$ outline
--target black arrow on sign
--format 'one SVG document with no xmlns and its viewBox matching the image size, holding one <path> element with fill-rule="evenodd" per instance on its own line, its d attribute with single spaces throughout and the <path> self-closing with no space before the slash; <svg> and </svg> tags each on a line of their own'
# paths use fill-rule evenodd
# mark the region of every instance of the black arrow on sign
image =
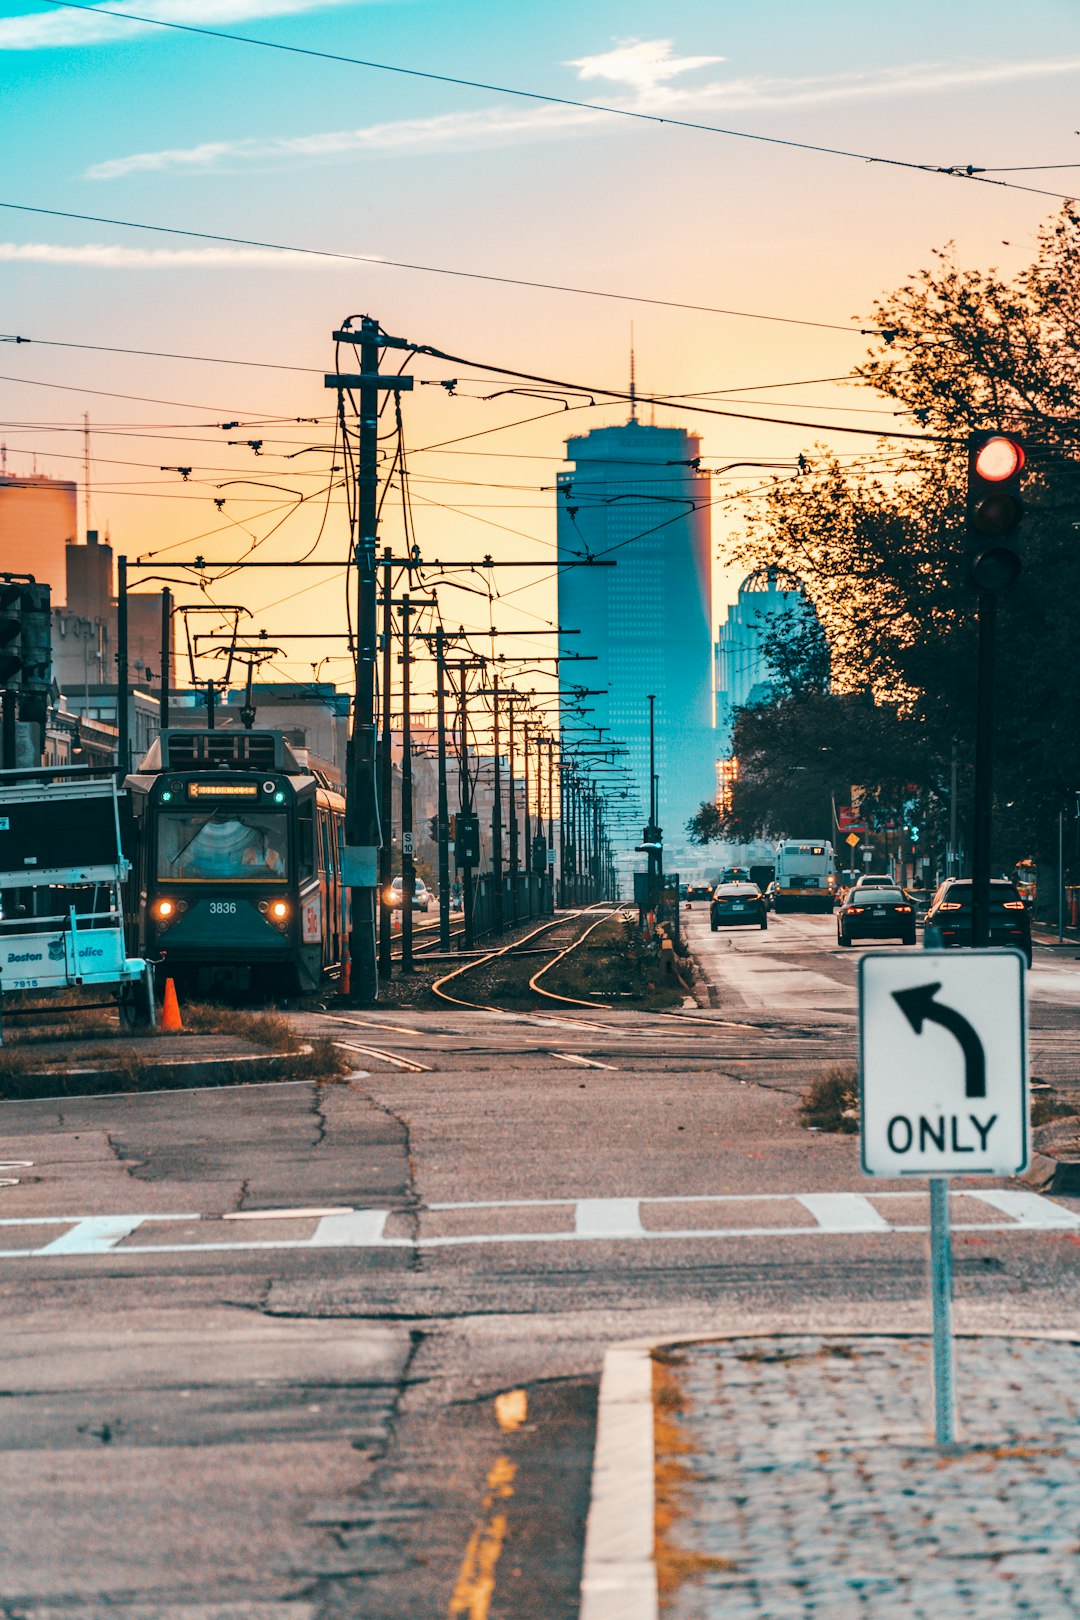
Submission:
<svg viewBox="0 0 1080 1620">
<path fill-rule="evenodd" d="M 937 1023 L 952 1034 L 960 1044 L 965 1059 L 965 1095 L 970 1098 L 986 1096 L 986 1064 L 984 1047 L 976 1030 L 966 1018 L 954 1009 L 941 1004 L 934 999 L 942 984 L 938 982 L 892 993 L 893 997 L 908 1020 L 917 1036 L 921 1034 L 925 1021 Z"/>
</svg>

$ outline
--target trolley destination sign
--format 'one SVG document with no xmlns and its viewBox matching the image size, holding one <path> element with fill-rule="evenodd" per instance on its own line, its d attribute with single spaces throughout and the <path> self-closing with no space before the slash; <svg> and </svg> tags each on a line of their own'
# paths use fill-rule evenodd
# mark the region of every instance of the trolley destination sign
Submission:
<svg viewBox="0 0 1080 1620">
<path fill-rule="evenodd" d="M 867 954 L 859 963 L 859 1032 L 862 1166 L 870 1176 L 1016 1175 L 1026 1167 L 1029 1157 L 1027 1046 L 1023 956 L 1009 949 Z"/>
</svg>

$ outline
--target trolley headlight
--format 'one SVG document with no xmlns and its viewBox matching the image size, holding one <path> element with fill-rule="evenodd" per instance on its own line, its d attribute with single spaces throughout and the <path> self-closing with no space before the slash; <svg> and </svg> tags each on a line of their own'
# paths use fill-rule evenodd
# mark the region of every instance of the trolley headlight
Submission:
<svg viewBox="0 0 1080 1620">
<path fill-rule="evenodd" d="M 171 920 L 175 915 L 177 910 L 176 903 L 170 899 L 164 898 L 154 902 L 152 908 L 153 914 L 161 921 Z"/>
<path fill-rule="evenodd" d="M 286 919 L 289 914 L 289 907 L 288 903 L 282 900 L 278 900 L 271 903 L 269 909 L 269 914 L 275 921 L 280 922 Z"/>
</svg>

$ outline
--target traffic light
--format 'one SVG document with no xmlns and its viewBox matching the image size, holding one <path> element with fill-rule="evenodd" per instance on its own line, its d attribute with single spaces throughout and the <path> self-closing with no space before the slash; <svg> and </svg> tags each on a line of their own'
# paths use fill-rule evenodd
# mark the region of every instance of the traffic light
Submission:
<svg viewBox="0 0 1080 1620">
<path fill-rule="evenodd" d="M 0 582 L 0 686 L 9 689 L 17 686 L 19 673 L 22 668 L 22 653 L 21 648 L 22 622 L 20 610 L 22 587 L 8 580 Z"/>
<path fill-rule="evenodd" d="M 51 589 L 49 583 L 31 583 L 22 585 L 20 593 L 21 635 L 20 718 L 44 726 L 46 722 L 52 679 L 51 638 Z"/>
<path fill-rule="evenodd" d="M 437 814 L 429 817 L 428 822 L 429 837 L 434 842 L 438 842 L 439 830 L 439 819 Z"/>
<path fill-rule="evenodd" d="M 456 815 L 455 858 L 456 864 L 460 867 L 478 867 L 480 863 L 480 834 L 478 817 L 473 812 L 463 812 Z"/>
<path fill-rule="evenodd" d="M 967 528 L 969 542 L 969 572 L 972 583 L 981 591 L 997 592 L 1012 584 L 1021 570 L 1020 558 L 1010 545 L 997 543 L 1010 538 L 1022 520 L 1024 509 L 1021 497 L 1022 480 L 1026 457 L 1022 442 L 1016 434 L 983 431 L 970 435 L 968 443 Z"/>
</svg>

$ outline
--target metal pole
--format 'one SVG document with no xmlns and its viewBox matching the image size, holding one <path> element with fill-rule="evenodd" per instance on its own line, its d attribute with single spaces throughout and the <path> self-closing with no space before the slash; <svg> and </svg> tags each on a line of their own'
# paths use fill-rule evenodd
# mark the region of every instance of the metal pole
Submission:
<svg viewBox="0 0 1080 1620">
<path fill-rule="evenodd" d="M 127 556 L 123 555 L 117 558 L 118 576 L 117 628 L 117 715 L 118 735 L 117 766 L 119 778 L 123 780 L 130 770 L 130 727 L 129 702 L 128 647 Z"/>
<path fill-rule="evenodd" d="M 160 676 L 159 717 L 159 729 L 163 731 L 168 729 L 171 698 L 172 611 L 173 601 L 171 590 L 167 586 L 161 592 L 161 653 Z"/>
<path fill-rule="evenodd" d="M 401 604 L 402 646 L 402 702 L 403 706 L 401 822 L 402 910 L 401 932 L 402 952 L 401 967 L 403 973 L 413 972 L 413 904 L 415 880 L 415 868 L 412 844 L 413 832 L 410 661 L 410 599 L 406 592 Z"/>
<path fill-rule="evenodd" d="M 1058 822 L 1058 945 L 1062 944 L 1064 939 L 1064 909 L 1065 899 L 1064 868 L 1064 812 L 1059 809 Z"/>
<path fill-rule="evenodd" d="M 495 673 L 493 679 L 492 713 L 493 717 L 493 781 L 492 846 L 493 918 L 495 930 L 501 932 L 504 925 L 502 854 L 502 820 L 499 715 L 499 675 Z"/>
<path fill-rule="evenodd" d="M 471 814 L 471 788 L 468 766 L 467 697 L 467 671 L 463 660 L 459 667 L 460 756 L 460 811 L 465 818 Z M 462 868 L 464 942 L 465 950 L 471 949 L 475 939 L 474 919 L 473 868 L 466 863 Z"/>
<path fill-rule="evenodd" d="M 935 1438 L 938 1445 L 946 1446 L 954 1444 L 955 1431 L 952 1324 L 952 1269 L 947 1178 L 930 1178 L 931 1243 L 931 1285 L 933 1328 L 933 1365 L 935 1420 Z"/>
<path fill-rule="evenodd" d="M 954 738 L 952 745 L 950 772 L 950 843 L 947 876 L 960 876 L 958 844 L 958 765 L 957 744 Z"/>
<path fill-rule="evenodd" d="M 346 840 L 352 855 L 350 954 L 352 999 L 360 1005 L 372 1005 L 379 995 L 375 912 L 378 832 L 374 705 L 377 634 L 377 581 L 376 558 L 378 474 L 379 325 L 367 315 L 361 321 L 359 409 L 359 446 L 357 476 L 357 523 L 354 547 L 357 587 L 354 700 L 346 798 Z"/>
<path fill-rule="evenodd" d="M 518 870 L 519 860 L 518 837 L 517 802 L 515 771 L 515 724 L 516 704 L 511 696 L 509 703 L 508 775 L 509 779 L 509 861 L 511 916 L 513 922 L 518 921 Z"/>
<path fill-rule="evenodd" d="M 379 974 L 388 981 L 392 975 L 392 914 L 388 901 L 392 880 L 392 654 L 393 642 L 392 609 L 392 570 L 389 560 L 392 551 L 384 547 L 383 560 L 382 732 L 380 766 L 380 809 L 381 831 L 379 858 Z"/>
<path fill-rule="evenodd" d="M 441 625 L 436 628 L 436 675 L 438 750 L 438 792 L 437 815 L 439 884 L 439 926 L 440 948 L 445 951 L 450 947 L 449 814 L 448 808 L 445 697 L 445 662 L 444 631 Z"/>
<path fill-rule="evenodd" d="M 994 666 L 997 599 L 995 592 L 981 591 L 978 597 L 978 651 L 972 855 L 972 946 L 985 949 L 990 943 L 990 897 L 993 782 Z"/>
<path fill-rule="evenodd" d="M 656 839 L 656 822 L 657 814 L 655 760 L 655 695 L 649 694 L 647 698 L 649 709 L 649 822 L 647 843 L 654 843 Z M 654 909 L 658 904 L 659 898 L 657 880 L 657 855 L 652 849 L 647 851 L 648 897 L 648 909 Z"/>
</svg>

